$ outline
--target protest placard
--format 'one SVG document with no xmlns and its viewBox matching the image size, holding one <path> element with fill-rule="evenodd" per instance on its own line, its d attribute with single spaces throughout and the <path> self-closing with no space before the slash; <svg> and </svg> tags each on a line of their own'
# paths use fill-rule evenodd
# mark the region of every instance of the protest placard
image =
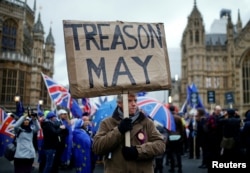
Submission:
<svg viewBox="0 0 250 173">
<path fill-rule="evenodd" d="M 63 25 L 65 42 L 66 54 L 70 91 L 73 98 L 93 97 L 97 96 L 119 94 L 125 91 L 135 92 L 144 91 L 149 91 L 169 89 L 171 88 L 171 78 L 164 27 L 163 23 L 142 23 L 117 21 L 109 22 L 102 21 L 100 22 L 86 21 L 64 20 Z"/>
</svg>

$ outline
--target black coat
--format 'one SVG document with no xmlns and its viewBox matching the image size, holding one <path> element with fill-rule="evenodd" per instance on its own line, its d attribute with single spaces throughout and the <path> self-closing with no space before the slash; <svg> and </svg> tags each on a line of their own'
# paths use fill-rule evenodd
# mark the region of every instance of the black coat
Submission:
<svg viewBox="0 0 250 173">
<path fill-rule="evenodd" d="M 224 118 L 219 119 L 219 126 L 223 127 L 222 128 L 222 136 L 228 138 L 233 137 L 237 143 L 238 141 L 239 143 L 240 137 L 240 129 L 241 119 L 235 116 L 230 116 L 232 117 Z"/>
<path fill-rule="evenodd" d="M 243 127 L 242 132 L 241 139 L 243 146 L 249 149 L 250 149 L 250 116 L 248 120 L 247 118 Z"/>
<path fill-rule="evenodd" d="M 57 124 L 51 121 L 46 119 L 47 120 L 44 120 L 41 124 L 41 125 L 43 132 L 44 139 L 43 140 L 43 148 L 46 149 L 57 149 L 59 142 L 59 138 L 61 130 L 59 124 Z"/>
</svg>

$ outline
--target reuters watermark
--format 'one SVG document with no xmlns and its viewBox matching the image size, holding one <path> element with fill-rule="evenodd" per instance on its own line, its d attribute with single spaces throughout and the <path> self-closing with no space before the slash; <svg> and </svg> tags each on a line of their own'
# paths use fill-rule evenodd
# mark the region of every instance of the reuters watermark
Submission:
<svg viewBox="0 0 250 173">
<path fill-rule="evenodd" d="M 237 163 L 230 161 L 231 162 L 226 162 L 212 161 L 212 168 L 242 168 L 240 169 L 244 168 L 243 169 L 247 168 L 247 164 L 245 163 Z"/>
</svg>

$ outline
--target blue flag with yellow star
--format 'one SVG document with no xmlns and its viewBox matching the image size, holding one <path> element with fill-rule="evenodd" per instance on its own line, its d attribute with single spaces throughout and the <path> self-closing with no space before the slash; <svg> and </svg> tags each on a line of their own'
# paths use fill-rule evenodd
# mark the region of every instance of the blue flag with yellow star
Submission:
<svg viewBox="0 0 250 173">
<path fill-rule="evenodd" d="M 92 172 L 91 161 L 91 149 L 92 143 L 91 138 L 83 128 L 83 120 L 81 119 L 77 119 L 75 123 L 75 127 L 73 131 L 73 155 L 76 171 L 76 173 L 88 173 Z"/>
<path fill-rule="evenodd" d="M 65 143 L 65 147 L 63 152 L 61 156 L 61 160 L 63 164 L 65 164 L 69 163 L 71 158 L 72 152 L 72 137 L 73 139 L 72 133 L 72 129 L 70 124 L 67 124 L 69 123 L 65 120 L 62 120 L 62 122 L 65 126 L 68 131 L 68 135 L 66 136 Z"/>
</svg>

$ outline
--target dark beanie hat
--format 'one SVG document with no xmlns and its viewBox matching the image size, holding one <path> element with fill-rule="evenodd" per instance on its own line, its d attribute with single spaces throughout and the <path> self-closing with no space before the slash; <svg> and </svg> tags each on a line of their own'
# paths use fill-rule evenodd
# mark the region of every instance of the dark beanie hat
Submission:
<svg viewBox="0 0 250 173">
<path fill-rule="evenodd" d="M 227 113 L 229 116 L 234 116 L 235 114 L 235 110 L 233 109 L 229 109 L 228 108 Z"/>
<path fill-rule="evenodd" d="M 175 111 L 175 106 L 171 105 L 169 108 L 170 111 L 173 112 Z"/>
<path fill-rule="evenodd" d="M 48 113 L 46 117 L 48 119 L 50 119 L 57 116 L 56 115 L 55 113 L 51 111 L 51 112 Z"/>
</svg>

